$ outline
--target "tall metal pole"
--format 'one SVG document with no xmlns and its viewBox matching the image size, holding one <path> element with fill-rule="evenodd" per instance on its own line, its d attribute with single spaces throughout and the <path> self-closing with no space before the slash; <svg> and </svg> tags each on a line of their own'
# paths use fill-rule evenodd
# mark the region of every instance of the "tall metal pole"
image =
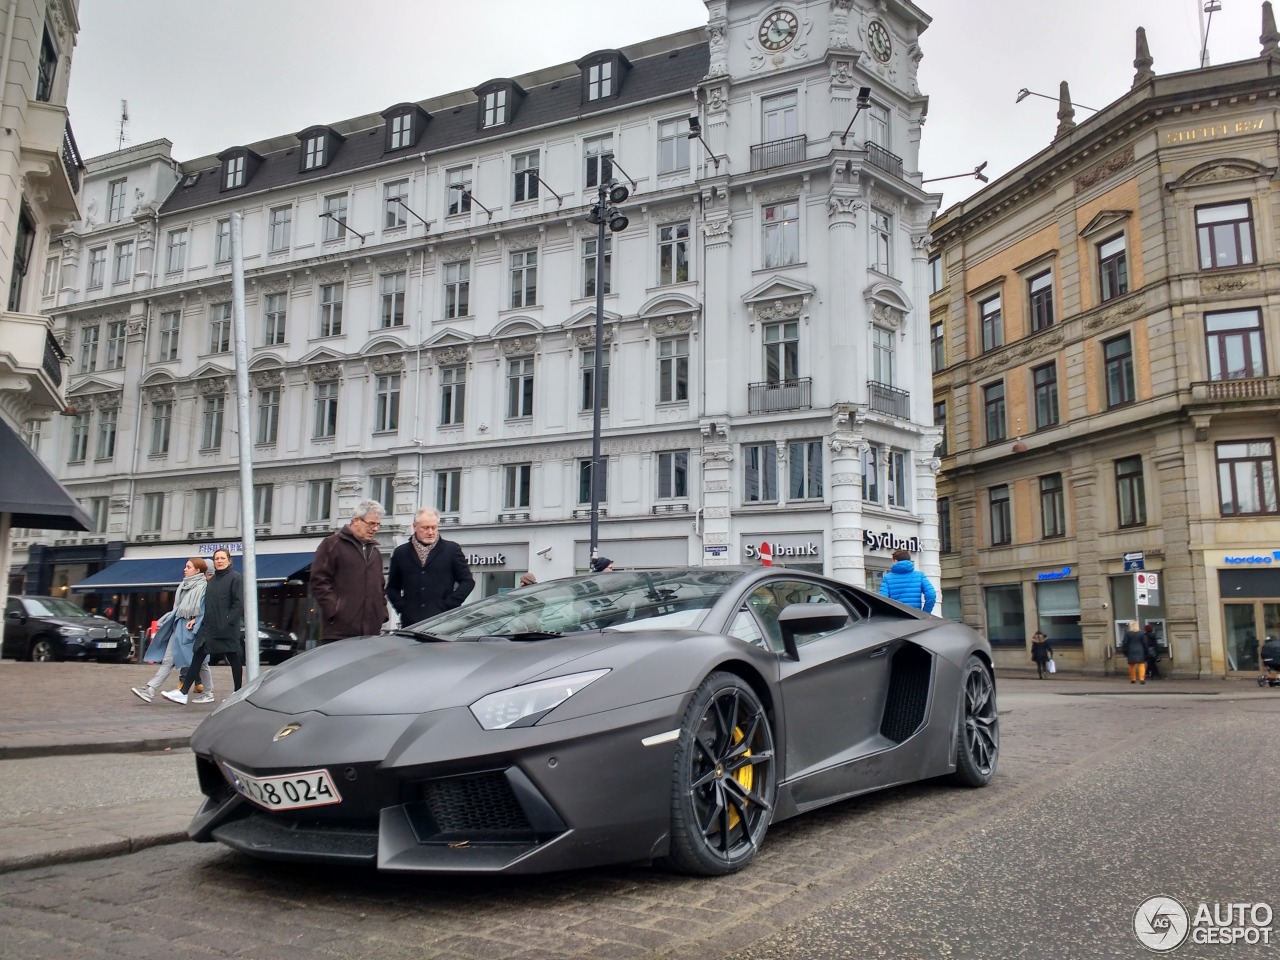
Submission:
<svg viewBox="0 0 1280 960">
<path fill-rule="evenodd" d="M 599 183 L 597 212 L 598 222 L 596 261 L 596 286 L 594 368 L 592 390 L 593 412 L 592 455 L 589 480 L 591 492 L 590 513 L 590 557 L 593 561 L 598 556 L 599 510 L 601 482 L 601 434 L 603 323 L 604 297 L 604 248 L 606 236 L 606 220 L 608 193 L 608 183 L 602 175 Z"/>
<path fill-rule="evenodd" d="M 242 568 L 244 588 L 244 614 L 247 680 L 253 680 L 259 673 L 258 605 L 251 430 L 250 421 L 243 251 L 242 241 L 243 217 L 239 212 L 230 215 L 230 232 L 232 263 L 232 307 L 240 487 L 242 542 Z"/>
</svg>

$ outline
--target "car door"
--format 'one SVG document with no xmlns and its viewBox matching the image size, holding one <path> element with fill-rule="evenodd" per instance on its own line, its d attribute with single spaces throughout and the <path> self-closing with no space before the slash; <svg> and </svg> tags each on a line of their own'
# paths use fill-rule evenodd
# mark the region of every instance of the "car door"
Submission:
<svg viewBox="0 0 1280 960">
<path fill-rule="evenodd" d="M 3 656 L 7 658 L 24 659 L 29 656 L 30 633 L 31 628 L 29 619 L 25 617 L 25 610 L 18 598 L 10 597 L 7 601 L 5 611 L 4 640 Z"/>
</svg>

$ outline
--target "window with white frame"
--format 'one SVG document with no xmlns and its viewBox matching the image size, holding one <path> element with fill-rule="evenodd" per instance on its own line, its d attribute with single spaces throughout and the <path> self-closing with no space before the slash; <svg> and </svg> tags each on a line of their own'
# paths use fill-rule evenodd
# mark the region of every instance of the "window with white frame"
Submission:
<svg viewBox="0 0 1280 960">
<path fill-rule="evenodd" d="M 460 511 L 461 470 L 444 470 L 436 472 L 436 511 L 442 515 L 457 515 Z"/>
<path fill-rule="evenodd" d="M 687 402 L 689 398 L 689 337 L 684 336 L 659 340 L 657 345 L 658 363 L 658 403 Z"/>
<path fill-rule="evenodd" d="M 213 529 L 216 524 L 217 498 L 218 490 L 214 488 L 201 488 L 195 490 L 194 517 L 194 527 L 198 529 Z"/>
<path fill-rule="evenodd" d="M 167 235 L 166 248 L 166 272 L 171 273 L 182 271 L 185 267 L 188 232 L 186 228 L 169 231 Z"/>
<path fill-rule="evenodd" d="M 286 331 L 288 296 L 288 292 L 265 294 L 264 301 L 263 325 L 264 331 L 264 346 L 278 346 L 286 343 Z"/>
<path fill-rule="evenodd" d="M 374 474 L 369 477 L 370 485 L 369 498 L 381 504 L 386 514 L 390 515 L 394 513 L 394 474 Z"/>
<path fill-rule="evenodd" d="M 324 200 L 323 211 L 325 221 L 323 233 L 323 240 L 327 242 L 337 240 L 343 236 L 348 214 L 348 197 L 346 193 L 327 196 Z"/>
<path fill-rule="evenodd" d="M 583 349 L 580 356 L 581 411 L 594 411 L 595 393 L 594 389 L 595 373 L 595 349 Z M 602 410 L 609 409 L 609 369 L 610 351 L 606 348 L 601 355 L 601 392 L 600 401 Z"/>
<path fill-rule="evenodd" d="M 799 321 L 789 320 L 764 324 L 763 331 L 765 380 L 771 386 L 781 386 L 798 378 L 799 342 Z"/>
<path fill-rule="evenodd" d="M 340 282 L 320 285 L 320 300 L 319 337 L 326 337 L 338 336 L 342 333 L 342 321 L 344 284 Z"/>
<path fill-rule="evenodd" d="M 255 526 L 266 526 L 271 524 L 273 511 L 274 485 L 269 483 L 254 484 L 253 491 L 253 500 L 254 508 L 253 519 Z"/>
<path fill-rule="evenodd" d="M 229 218 L 216 221 L 215 226 L 215 263 L 226 263 L 231 261 L 231 230 Z"/>
<path fill-rule="evenodd" d="M 592 499 L 592 490 L 591 485 L 593 473 L 591 458 L 579 459 L 578 481 L 578 496 L 577 503 L 581 505 L 591 504 Z M 603 456 L 600 461 L 600 478 L 597 499 L 598 503 L 603 504 L 607 502 L 608 461 Z"/>
<path fill-rule="evenodd" d="M 867 112 L 867 124 L 868 138 L 871 142 L 885 150 L 891 150 L 890 135 L 890 111 L 886 106 L 873 102 Z"/>
<path fill-rule="evenodd" d="M 469 213 L 472 208 L 470 191 L 472 184 L 472 167 L 468 165 L 450 169 L 446 171 L 446 202 L 448 215 L 457 215 Z"/>
<path fill-rule="evenodd" d="M 1002 298 L 999 293 L 984 300 L 979 303 L 982 350 L 988 352 L 1004 345 L 1002 313 Z"/>
<path fill-rule="evenodd" d="M 407 112 L 390 117 L 389 122 L 389 149 L 395 150 L 413 145 L 413 115 Z"/>
<path fill-rule="evenodd" d="M 798 98 L 796 90 L 763 98 L 761 102 L 762 120 L 762 142 L 768 142 L 789 138 L 797 135 L 799 131 L 798 108 Z"/>
<path fill-rule="evenodd" d="M 114 255 L 113 282 L 118 283 L 128 282 L 133 278 L 134 266 L 134 241 L 129 240 L 120 242 L 115 245 Z"/>
<path fill-rule="evenodd" d="M 291 240 L 292 206 L 281 206 L 270 209 L 269 221 L 268 252 L 273 253 L 284 252 L 290 248 Z"/>
<path fill-rule="evenodd" d="M 862 477 L 862 498 L 864 502 L 875 503 L 881 503 L 881 479 L 879 447 L 871 444 L 861 455 Z"/>
<path fill-rule="evenodd" d="M 154 533 L 159 532 L 163 529 L 165 499 L 165 493 L 161 492 L 143 494 L 142 502 L 142 532 Z"/>
<path fill-rule="evenodd" d="M 231 347 L 232 323 L 232 303 L 214 304 L 210 309 L 210 330 L 209 353 L 224 353 L 230 351 Z"/>
<path fill-rule="evenodd" d="M 886 483 L 888 499 L 888 505 L 906 508 L 910 506 L 908 499 L 908 466 L 910 461 L 907 453 L 900 450 L 890 450 L 887 459 L 887 470 Z"/>
<path fill-rule="evenodd" d="M 177 360 L 179 355 L 179 339 L 181 324 L 181 312 L 176 310 L 162 312 L 160 316 L 158 340 L 158 361 L 162 362 Z"/>
<path fill-rule="evenodd" d="M 1128 292 L 1129 281 L 1127 263 L 1127 250 L 1125 236 L 1122 234 L 1103 241 L 1097 247 L 1100 289 L 1100 299 L 1104 302 Z"/>
<path fill-rule="evenodd" d="M 512 155 L 512 166 L 514 182 L 513 187 L 513 202 L 519 202 L 536 199 L 539 195 L 539 177 L 540 151 L 536 150 Z"/>
<path fill-rule="evenodd" d="M 119 410 L 115 408 L 98 410 L 98 431 L 95 457 L 99 460 L 107 460 L 114 457 L 116 442 Z"/>
<path fill-rule="evenodd" d="M 789 200 L 783 202 L 765 205 L 762 210 L 763 231 L 762 235 L 763 255 L 763 266 L 768 269 L 792 265 L 800 261 L 799 240 L 799 200 Z"/>
<path fill-rule="evenodd" d="M 937 293 L 942 289 L 944 284 L 943 265 L 941 254 L 935 254 L 929 258 L 928 262 L 930 274 L 930 295 Z"/>
<path fill-rule="evenodd" d="M 1053 285 L 1053 271 L 1051 267 L 1027 279 L 1028 301 L 1032 333 L 1051 327 L 1055 320 L 1054 314 Z"/>
<path fill-rule="evenodd" d="M 279 387 L 265 387 L 258 390 L 255 443 L 269 445 L 277 443 L 280 417 L 281 391 Z"/>
<path fill-rule="evenodd" d="M 326 147 L 326 136 L 322 134 L 317 134 L 306 138 L 304 145 L 304 155 L 303 170 L 319 169 L 325 165 Z"/>
<path fill-rule="evenodd" d="M 45 270 L 43 279 L 42 296 L 46 298 L 56 296 L 59 287 L 61 258 L 57 256 L 51 256 L 46 258 Z"/>
<path fill-rule="evenodd" d="M 892 218 L 889 213 L 872 207 L 869 219 L 871 232 L 870 247 L 871 268 L 887 276 L 892 275 Z"/>
<path fill-rule="evenodd" d="M 583 297 L 591 297 L 596 295 L 597 270 L 597 255 L 598 237 L 583 238 L 582 245 Z M 606 235 L 604 245 L 602 292 L 607 296 L 611 291 L 611 236 Z"/>
<path fill-rule="evenodd" d="M 1134 361 L 1131 335 L 1126 333 L 1106 341 L 1102 345 L 1103 351 L 1106 397 L 1108 408 L 1134 403 L 1136 397 Z"/>
<path fill-rule="evenodd" d="M 873 326 L 872 331 L 873 358 L 872 369 L 872 377 L 876 383 L 888 386 L 895 386 L 895 348 L 896 338 L 893 331 L 877 326 Z"/>
<path fill-rule="evenodd" d="M 79 373 L 90 373 L 95 371 L 97 367 L 100 333 L 100 326 L 96 324 L 81 326 L 79 369 Z"/>
<path fill-rule="evenodd" d="M 1241 310 L 1206 312 L 1204 318 L 1209 380 L 1215 381 L 1266 377 L 1267 367 L 1261 311 L 1257 307 Z"/>
<path fill-rule="evenodd" d="M 817 440 L 788 442 L 788 499 L 821 499 L 823 495 L 823 462 L 821 441 Z"/>
<path fill-rule="evenodd" d="M 531 502 L 531 463 L 505 465 L 503 469 L 503 508 L 509 510 L 529 507 Z"/>
<path fill-rule="evenodd" d="M 1208 269 L 1245 265 L 1255 263 L 1251 210 L 1251 206 L 1248 200 L 1196 207 L 1195 216 L 1200 269 Z"/>
<path fill-rule="evenodd" d="M 314 410 L 313 439 L 333 439 L 336 435 L 338 412 L 338 382 L 333 380 L 316 383 L 314 387 Z"/>
<path fill-rule="evenodd" d="M 587 100 L 592 101 L 607 98 L 612 94 L 613 86 L 613 62 L 607 61 L 592 65 L 587 68 Z"/>
<path fill-rule="evenodd" d="M 744 490 L 743 500 L 747 503 L 778 502 L 777 465 L 777 446 L 773 442 L 764 443 L 743 445 L 742 450 Z"/>
<path fill-rule="evenodd" d="M 407 277 L 405 271 L 382 275 L 380 279 L 381 294 L 380 328 L 385 328 L 404 326 L 405 296 Z"/>
<path fill-rule="evenodd" d="M 203 401 L 201 443 L 199 448 L 204 451 L 221 449 L 225 412 L 225 396 L 205 396 Z"/>
<path fill-rule="evenodd" d="M 613 175 L 613 166 L 612 162 L 614 154 L 613 134 L 584 139 L 585 183 L 586 187 L 597 187 L 600 183 L 609 181 Z"/>
<path fill-rule="evenodd" d="M 224 189 L 231 189 L 243 186 L 245 181 L 246 163 L 246 157 L 241 153 L 227 158 L 224 163 L 225 174 L 224 181 Z"/>
<path fill-rule="evenodd" d="M 23 421 L 22 430 L 22 439 L 31 450 L 39 453 L 42 433 L 42 421 L 38 419 L 33 418 Z"/>
<path fill-rule="evenodd" d="M 76 413 L 71 419 L 70 440 L 68 463 L 74 463 L 83 462 L 87 456 L 90 425 L 90 413 L 86 412 Z"/>
<path fill-rule="evenodd" d="M 329 479 L 308 481 L 308 497 L 307 518 L 309 523 L 329 522 L 332 518 L 333 480 Z"/>
<path fill-rule="evenodd" d="M 401 376 L 396 374 L 377 377 L 375 385 L 374 420 L 374 432 L 398 431 L 401 388 Z"/>
<path fill-rule="evenodd" d="M 689 480 L 688 476 L 689 452 L 681 451 L 660 452 L 657 456 L 657 499 L 663 500 L 688 498 L 689 494 Z"/>
<path fill-rule="evenodd" d="M 1235 516 L 1278 513 L 1276 457 L 1274 439 L 1258 439 L 1216 443 L 1215 447 L 1221 516 Z"/>
<path fill-rule="evenodd" d="M 169 450 L 173 409 L 173 401 L 153 401 L 151 405 L 151 430 L 149 454 L 153 456 L 162 456 L 167 454 Z"/>
<path fill-rule="evenodd" d="M 538 250 L 523 250 L 510 253 L 511 308 L 531 307 L 537 303 L 537 272 Z"/>
<path fill-rule="evenodd" d="M 441 426 L 458 425 L 464 423 L 465 409 L 465 365 L 460 365 L 440 367 L 440 417 L 439 422 Z"/>
<path fill-rule="evenodd" d="M 105 497 L 89 497 L 81 501 L 90 519 L 90 533 L 105 533 L 107 528 L 107 522 L 109 506 L 109 499 Z"/>
<path fill-rule="evenodd" d="M 498 89 L 490 91 L 484 95 L 483 108 L 483 126 L 487 128 L 503 124 L 507 121 L 507 89 Z"/>
<path fill-rule="evenodd" d="M 689 121 L 687 116 L 659 121 L 658 126 L 658 174 L 669 174 L 688 171 L 690 163 Z"/>
<path fill-rule="evenodd" d="M 384 185 L 384 230 L 398 229 L 407 226 L 407 212 L 406 208 L 409 187 L 408 180 L 398 180 Z"/>
<path fill-rule="evenodd" d="M 109 197 L 107 222 L 118 222 L 123 221 L 126 196 L 127 179 L 119 179 L 109 182 L 108 187 Z"/>
<path fill-rule="evenodd" d="M 126 342 L 126 320 L 110 321 L 107 325 L 106 359 L 105 368 L 109 370 L 122 368 L 125 364 Z"/>
<path fill-rule="evenodd" d="M 461 261 L 445 265 L 444 274 L 444 318 L 451 319 L 469 315 L 470 261 Z"/>
<path fill-rule="evenodd" d="M 533 413 L 534 383 L 534 361 L 532 357 L 509 359 L 507 373 L 507 403 L 506 418 L 513 419 L 531 417 Z"/>
<path fill-rule="evenodd" d="M 98 247 L 89 251 L 88 270 L 86 286 L 89 290 L 102 287 L 104 283 L 107 247 Z"/>
<path fill-rule="evenodd" d="M 666 224 L 658 226 L 658 284 L 663 285 L 688 282 L 689 276 L 690 226 L 688 222 Z"/>
</svg>

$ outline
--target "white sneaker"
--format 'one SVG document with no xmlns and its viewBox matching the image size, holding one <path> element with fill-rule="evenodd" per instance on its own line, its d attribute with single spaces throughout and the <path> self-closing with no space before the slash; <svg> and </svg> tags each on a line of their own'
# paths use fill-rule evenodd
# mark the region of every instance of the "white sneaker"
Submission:
<svg viewBox="0 0 1280 960">
<path fill-rule="evenodd" d="M 165 698 L 173 702 L 183 705 L 188 704 L 188 695 L 179 691 L 173 690 L 165 690 L 162 694 Z"/>
<path fill-rule="evenodd" d="M 135 687 L 131 688 L 132 693 L 145 702 L 150 703 L 153 701 L 154 693 L 149 686 L 145 687 Z"/>
<path fill-rule="evenodd" d="M 214 694 L 210 692 L 206 692 L 191 698 L 190 702 L 196 704 L 205 704 L 215 702 L 215 698 Z"/>
</svg>

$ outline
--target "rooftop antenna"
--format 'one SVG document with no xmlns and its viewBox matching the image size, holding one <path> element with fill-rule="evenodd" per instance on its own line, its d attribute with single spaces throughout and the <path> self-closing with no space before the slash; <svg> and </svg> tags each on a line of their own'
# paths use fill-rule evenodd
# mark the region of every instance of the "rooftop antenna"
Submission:
<svg viewBox="0 0 1280 960">
<path fill-rule="evenodd" d="M 123 146 L 126 140 L 126 127 L 129 120 L 128 107 L 127 100 L 122 99 L 121 104 L 117 150 L 123 149 Z"/>
</svg>

